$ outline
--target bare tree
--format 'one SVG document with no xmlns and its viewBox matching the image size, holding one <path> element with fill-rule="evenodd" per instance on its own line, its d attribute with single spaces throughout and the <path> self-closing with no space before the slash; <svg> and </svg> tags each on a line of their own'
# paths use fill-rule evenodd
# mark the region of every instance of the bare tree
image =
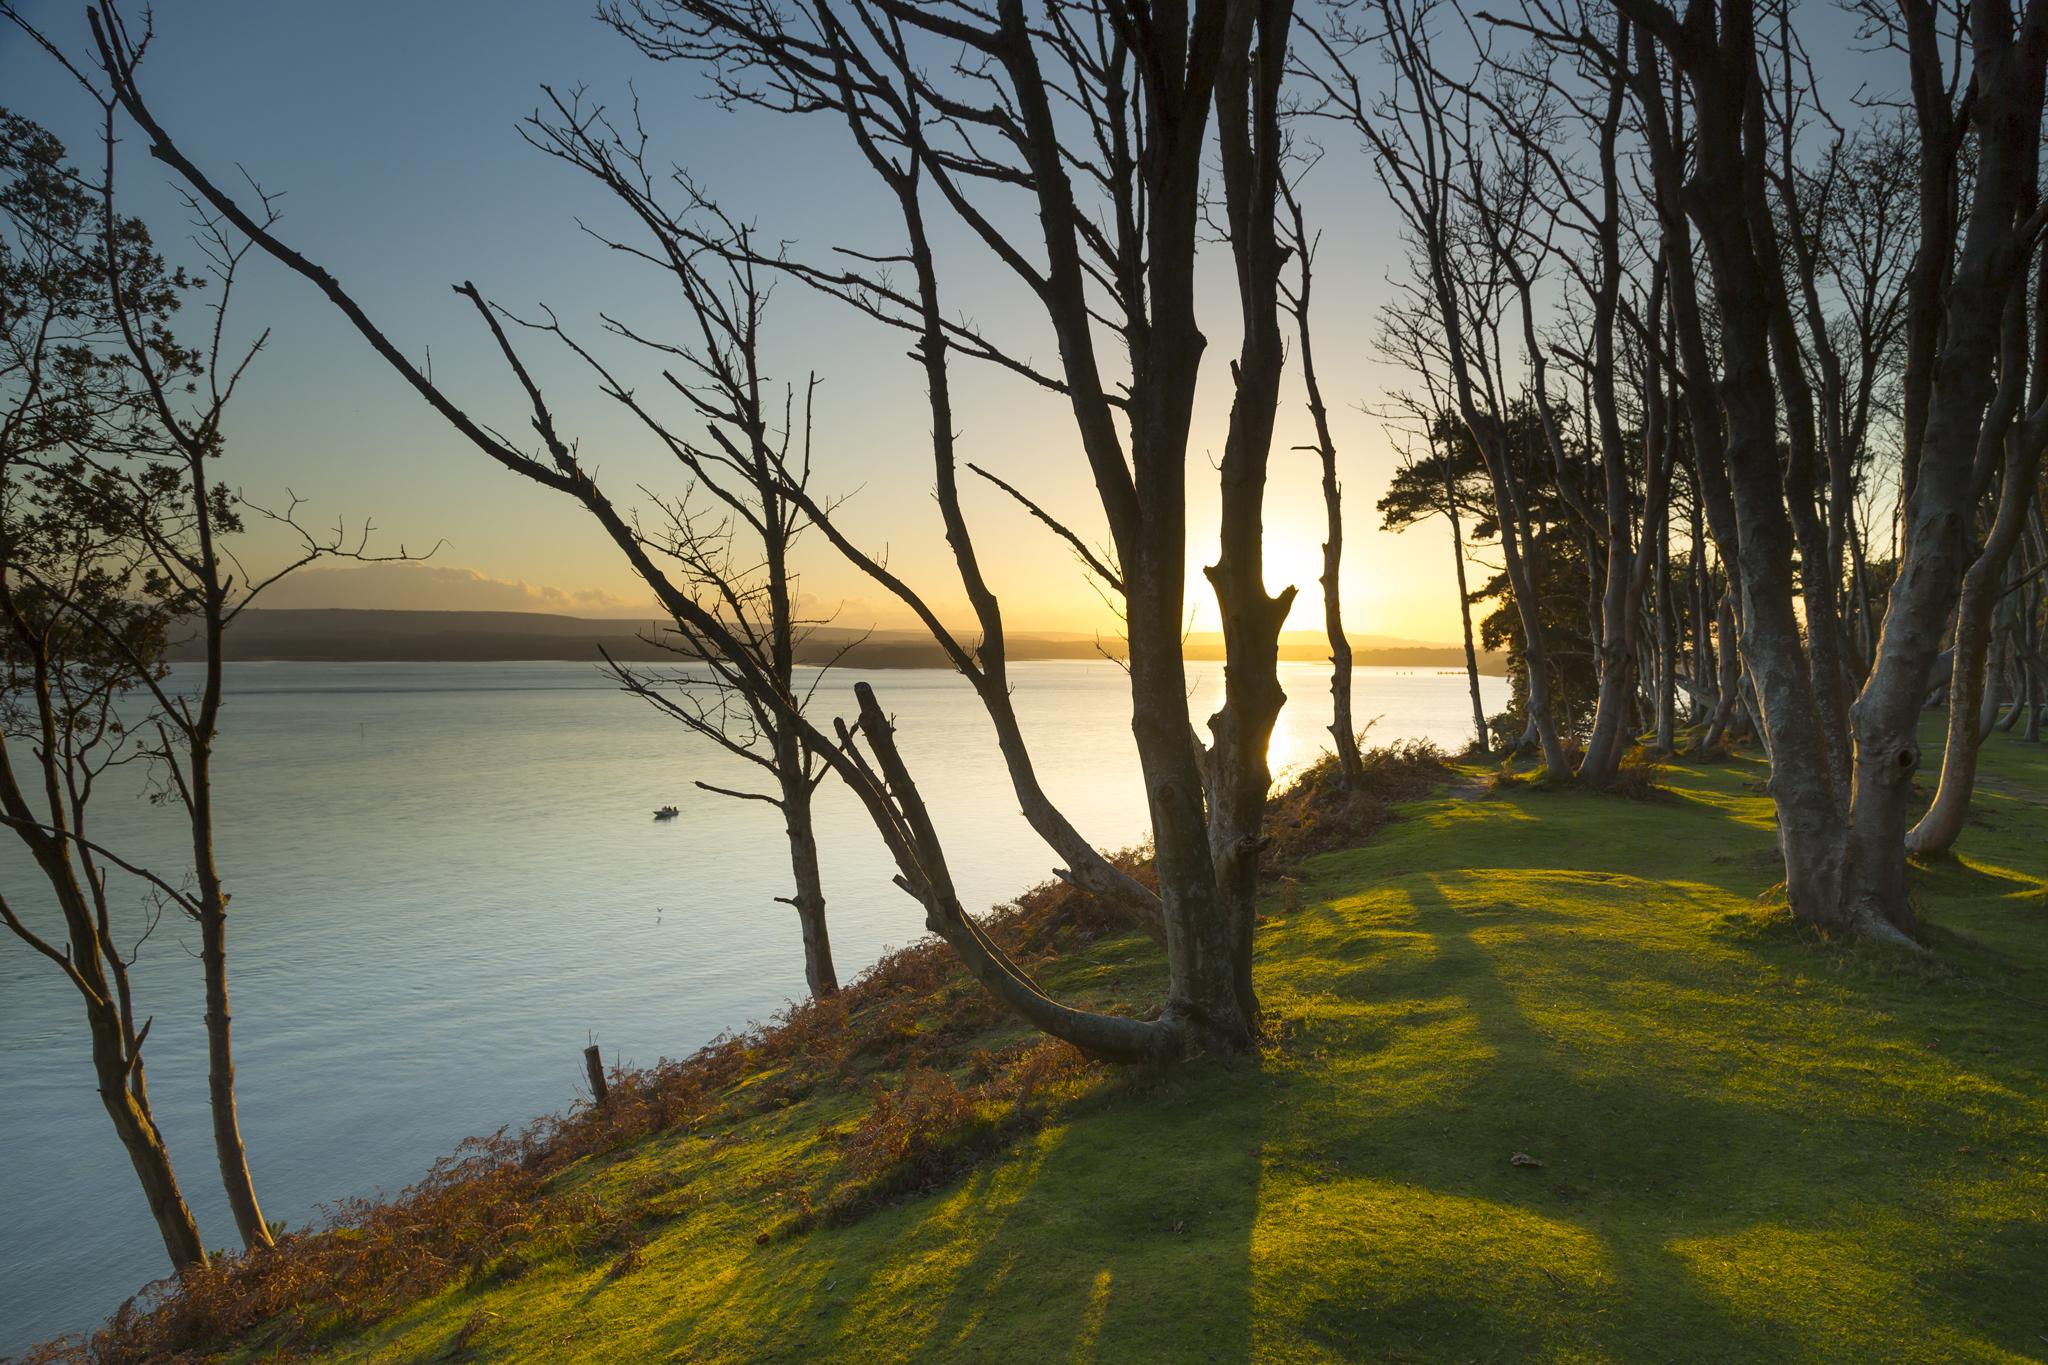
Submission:
<svg viewBox="0 0 2048 1365">
<path fill-rule="evenodd" d="M 1277 296 L 1278 95 L 1290 6 L 1214 0 L 1165 26 L 1141 21 L 1119 4 L 1056 6 L 1032 24 L 1020 4 L 962 5 L 940 14 L 883 0 L 863 4 L 649 3 L 608 5 L 604 13 L 648 54 L 710 69 L 725 99 L 842 118 L 871 167 L 904 205 L 919 293 L 910 303 L 930 378 L 960 334 L 937 328 L 917 192 L 931 192 L 1038 298 L 1061 348 L 1058 375 L 1039 375 L 1014 355 L 982 344 L 969 351 L 1035 378 L 1067 396 L 1109 529 L 1128 632 L 1135 732 L 1150 799 L 1176 1024 L 1193 1018 L 1215 1043 L 1242 1046 L 1257 1024 L 1250 979 L 1251 906 L 1268 773 L 1264 751 L 1278 707 L 1277 636 L 1293 593 L 1266 596 L 1260 567 L 1263 488 L 1281 360 Z M 1211 720 L 1207 752 L 1191 743 L 1181 646 L 1185 546 L 1183 468 L 1201 344 L 1192 289 L 1201 164 L 1214 102 L 1227 238 L 1237 263 L 1244 339 L 1234 372 L 1237 396 L 1221 459 L 1221 557 L 1206 573 L 1219 598 L 1228 659 L 1225 706 Z M 1006 233 L 979 195 L 1006 187 L 1022 190 L 1036 209 L 1044 258 Z M 1094 328 L 1119 335 L 1131 359 L 1121 395 L 1105 371 Z M 1083 195 L 1098 193 L 1099 214 L 1083 210 Z M 1226 979 L 1237 1003 L 1222 1004 Z"/>
<path fill-rule="evenodd" d="M 1370 146 L 1381 177 L 1401 212 L 1416 259 L 1408 299 L 1389 310 L 1387 325 L 1437 398 L 1429 406 L 1457 413 L 1490 474 L 1505 568 L 1522 626 L 1530 724 L 1541 748 L 1546 775 L 1566 779 L 1572 770 L 1551 703 L 1549 645 L 1531 555 L 1534 539 L 1518 473 L 1506 445 L 1508 394 L 1498 332 L 1514 289 L 1498 255 L 1479 244 L 1484 232 L 1474 221 L 1474 204 L 1513 216 L 1531 211 L 1533 201 L 1527 177 L 1508 176 L 1483 185 L 1488 167 L 1458 135 L 1462 96 L 1437 81 L 1424 16 L 1396 0 L 1387 0 L 1375 9 L 1391 75 L 1390 91 L 1375 101 L 1350 61 L 1364 40 L 1346 28 L 1332 37 L 1310 27 L 1310 56 L 1297 66 L 1321 113 L 1353 127 Z"/>
<path fill-rule="evenodd" d="M 1353 652 L 1343 624 L 1340 582 L 1343 541 L 1341 488 L 1337 473 L 1337 453 L 1314 360 L 1310 314 L 1314 258 L 1320 234 L 1310 235 L 1294 186 L 1305 169 L 1279 182 L 1284 211 L 1281 221 L 1281 243 L 1295 261 L 1297 283 L 1281 285 L 1281 303 L 1295 319 L 1299 357 L 1308 408 L 1317 434 L 1313 449 L 1319 460 L 1326 524 L 1321 577 L 1326 633 L 1331 649 L 1332 722 L 1329 729 L 1343 782 L 1354 790 L 1363 784 L 1364 773 L 1353 709 Z M 1484 744 L 1483 717 L 1479 731 Z M 1462 555 L 1459 570 L 1462 590 Z"/>
<path fill-rule="evenodd" d="M 1164 938 L 1158 897 L 1088 842 L 1051 800 L 1040 782 L 1015 709 L 1007 664 L 1007 644 L 1000 602 L 988 582 L 959 496 L 959 469 L 949 356 L 957 352 L 1014 369 L 1044 386 L 1058 382 L 998 350 L 983 334 L 945 317 L 916 164 L 894 168 L 871 138 L 858 145 L 899 206 L 906 235 L 902 252 L 871 262 L 861 253 L 847 253 L 853 264 L 827 270 L 756 250 L 751 239 L 680 170 L 656 178 L 647 164 L 647 136 L 636 116 L 629 136 L 597 108 L 547 91 L 553 113 L 528 122 L 529 142 L 594 177 L 632 210 L 662 261 L 706 253 L 722 256 L 736 273 L 786 275 L 872 318 L 912 334 L 932 416 L 933 489 L 959 578 L 981 636 L 971 647 L 951 631 L 912 585 L 840 531 L 829 508 L 808 494 L 808 477 L 785 477 L 783 495 L 850 561 L 916 615 L 979 697 L 992 724 L 1022 814 L 1064 864 L 1058 874 L 1116 907 L 1155 938 Z M 1107 596 L 1121 594 L 1121 578 L 1113 565 L 1013 486 L 971 463 L 968 467 L 1013 497 L 1070 543 Z M 904 291 L 877 268 L 908 261 L 915 283 Z M 661 178 L 680 191 L 681 203 L 672 209 L 662 200 Z"/>
<path fill-rule="evenodd" d="M 664 416 L 549 314 L 524 325 L 554 337 L 594 372 L 603 393 L 627 409 L 684 473 L 687 487 L 674 498 L 654 497 L 653 524 L 635 526 L 645 546 L 672 564 L 671 579 L 725 625 L 724 641 L 713 641 L 684 617 L 651 640 L 674 651 L 692 667 L 663 673 L 606 660 L 619 682 L 716 748 L 761 770 L 772 790 L 737 789 L 697 780 L 705 792 L 768 804 L 782 816 L 794 889 L 785 899 L 800 920 L 807 987 L 815 999 L 838 992 L 813 810 L 815 791 L 828 771 L 803 734 L 752 682 L 761 677 L 795 705 L 807 708 L 836 656 L 798 685 L 798 653 L 823 619 L 805 616 L 793 554 L 808 529 L 815 375 L 805 382 L 800 407 L 795 385 L 773 382 L 764 366 L 763 341 L 770 289 L 754 262 L 749 231 L 721 216 L 679 172 L 668 177 L 684 194 L 682 209 L 667 208 L 637 124 L 630 139 L 601 112 L 548 91 L 553 114 L 532 116 L 522 130 L 530 144 L 589 173 L 647 230 L 644 245 L 593 233 L 606 248 L 649 262 L 673 285 L 691 327 L 680 341 L 646 335 L 615 315 L 604 317 L 605 331 L 656 356 L 665 389 L 679 398 L 701 437 Z M 725 655 L 727 646 L 744 651 L 745 665 Z M 708 221 L 703 232 L 689 225 L 691 213 Z"/>
<path fill-rule="evenodd" d="M 1134 726 L 1150 804 L 1169 960 L 1168 1000 L 1156 1021 L 1074 1011 L 1047 998 L 959 907 L 929 818 L 871 691 L 863 690 L 861 723 L 827 737 L 736 648 L 728 629 L 665 576 L 630 523 L 593 482 L 481 292 L 462 286 L 529 398 L 542 455 L 524 455 L 470 416 L 400 351 L 329 274 L 285 245 L 177 149 L 135 88 L 131 45 L 107 6 L 94 12 L 100 61 L 159 158 L 274 257 L 321 288 L 385 360 L 484 455 L 586 507 L 674 616 L 689 623 L 803 734 L 865 804 L 897 861 L 900 882 L 978 979 L 1035 1025 L 1101 1055 L 1122 1059 L 1249 1047 L 1259 1028 L 1251 975 L 1252 902 L 1269 774 L 1264 751 L 1280 704 L 1276 641 L 1293 593 L 1265 594 L 1260 563 L 1263 489 L 1281 366 L 1277 290 L 1278 92 L 1290 6 L 1211 0 L 1175 25 L 1137 21 L 1119 6 L 1063 11 L 1033 27 L 1017 3 L 930 11 L 878 0 L 869 6 L 816 6 L 793 18 L 778 6 L 701 4 L 616 14 L 652 51 L 742 73 L 808 108 L 838 114 L 896 178 L 927 183 L 1034 292 L 1061 342 L 1060 388 L 1070 400 L 1115 546 L 1128 614 Z M 1210 722 L 1213 745 L 1199 753 L 1186 717 L 1181 631 L 1185 545 L 1183 470 L 1202 339 L 1195 322 L 1193 265 L 1200 179 L 1213 105 L 1244 332 L 1222 461 L 1222 555 L 1208 573 L 1222 609 L 1228 662 L 1225 705 Z M 1069 149 L 1051 109 L 1079 88 L 1096 118 L 1116 227 L 1112 237 L 1078 209 Z M 1046 247 L 1036 263 L 975 206 L 972 188 L 995 182 L 1030 192 Z M 958 93 L 937 88 L 908 44 L 913 40 L 968 47 L 967 91 L 993 83 L 999 95 L 970 107 Z M 1118 327 L 1133 356 L 1127 394 L 1116 394 L 1097 364 L 1095 281 L 1123 313 Z M 997 162 L 930 138 L 968 125 L 992 129 L 1015 158 Z M 921 294 L 923 361 L 935 369 L 959 333 L 932 318 Z M 1090 260 L 1129 272 L 1091 274 Z"/>
<path fill-rule="evenodd" d="M 1805 918 L 1893 937 L 1910 936 L 1916 922 L 1905 892 L 1904 805 L 1920 755 L 1914 729 L 1961 576 L 1969 516 L 2004 448 L 2010 465 L 2037 465 L 2048 430 L 2048 406 L 2020 415 L 2024 385 L 2012 381 L 2011 297 L 2024 291 L 2039 233 L 2032 210 L 2048 14 L 1997 3 L 1971 6 L 1961 25 L 1944 35 L 1936 5 L 1905 0 L 1894 18 L 1910 76 L 1919 146 L 1920 253 L 1908 285 L 1905 403 L 1905 537 L 1873 668 L 1852 710 L 1828 699 L 1839 666 L 1826 638 L 1833 621 L 1809 583 L 1803 624 L 1792 603 L 1791 549 L 1796 539 L 1808 564 L 1826 563 L 1827 545 L 1816 535 L 1805 403 L 1778 263 L 1783 259 L 1763 191 L 1773 154 L 1765 119 L 1756 14 L 1749 4 L 1688 3 L 1682 16 L 1654 0 L 1616 0 L 1639 26 L 1643 54 L 1666 60 L 1683 81 L 1697 118 L 1689 176 L 1680 171 L 1678 148 L 1661 149 L 1660 191 L 1682 206 L 1699 230 L 1712 263 L 1722 345 L 1719 379 L 1743 586 L 1743 655 L 1763 705 L 1792 907 Z M 1973 131 L 1977 155 L 1967 203 L 1953 219 L 1948 212 L 1963 126 Z M 1638 61 L 1637 93 L 1647 103 L 1662 99 L 1661 64 Z M 1790 402 L 1792 457 L 1779 459 L 1779 403 Z M 1545 18 L 1533 25 L 1554 41 L 1587 42 Z M 1967 78 L 1948 79 L 1946 52 L 1967 60 Z"/>
</svg>

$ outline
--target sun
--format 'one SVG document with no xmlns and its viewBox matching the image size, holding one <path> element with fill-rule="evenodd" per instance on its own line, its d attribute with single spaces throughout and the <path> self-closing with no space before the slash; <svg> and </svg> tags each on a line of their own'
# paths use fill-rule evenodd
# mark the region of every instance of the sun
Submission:
<svg viewBox="0 0 2048 1365">
<path fill-rule="evenodd" d="M 1322 620 L 1320 577 L 1322 564 L 1320 528 L 1309 529 L 1288 519 L 1268 526 L 1263 545 L 1263 579 L 1268 591 L 1276 594 L 1291 586 L 1297 594 L 1285 628 L 1289 630 L 1315 628 Z M 1201 633 L 1221 631 L 1221 621 L 1215 595 L 1203 571 L 1215 562 L 1216 555 L 1213 543 L 1197 551 L 1191 549 L 1187 565 L 1187 596 L 1192 632 Z"/>
</svg>

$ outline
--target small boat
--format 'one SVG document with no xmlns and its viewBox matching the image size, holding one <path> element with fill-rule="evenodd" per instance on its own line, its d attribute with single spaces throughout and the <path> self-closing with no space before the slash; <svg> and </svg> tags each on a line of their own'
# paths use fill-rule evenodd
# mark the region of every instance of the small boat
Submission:
<svg viewBox="0 0 2048 1365">
<path fill-rule="evenodd" d="M 660 821 L 674 819 L 680 815 L 679 808 L 673 805 L 669 805 L 656 809 L 653 814 L 655 820 Z"/>
</svg>

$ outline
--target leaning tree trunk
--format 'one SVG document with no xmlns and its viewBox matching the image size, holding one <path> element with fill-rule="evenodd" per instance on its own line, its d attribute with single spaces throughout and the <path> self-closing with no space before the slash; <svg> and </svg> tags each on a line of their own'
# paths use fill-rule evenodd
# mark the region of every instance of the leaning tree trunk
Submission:
<svg viewBox="0 0 2048 1365">
<path fill-rule="evenodd" d="M 87 1009 L 98 1094 L 135 1172 L 173 1268 L 178 1271 L 205 1264 L 207 1257 L 195 1220 L 176 1179 L 166 1145 L 147 1104 L 133 1094 L 120 1022 L 110 1004 L 88 1002 Z"/>
<path fill-rule="evenodd" d="M 30 850 L 57 897 L 70 937 L 70 962 L 85 1005 L 97 1091 L 140 1184 L 174 1271 L 205 1265 L 207 1256 L 195 1219 L 181 1192 L 165 1143 L 140 1082 L 139 1040 L 129 1034 L 103 963 L 100 934 L 66 849 L 58 837 L 24 834 Z M 7 814 L 17 820 L 33 820 L 9 773 L 5 777 Z"/>
<path fill-rule="evenodd" d="M 1958 591 L 1977 496 L 1990 474 L 1977 472 L 1994 436 L 2003 435 L 2009 483 L 2016 457 L 2026 457 L 2028 487 L 2040 455 L 2034 418 L 2005 431 L 2022 393 L 2020 365 L 2008 358 L 2003 376 L 1997 367 L 2014 314 L 2011 295 L 2025 280 L 2033 243 L 2015 231 L 2018 217 L 2032 200 L 2040 130 L 2042 19 L 2030 9 L 2015 34 L 2010 7 L 1987 2 L 1972 9 L 1972 119 L 1979 150 L 1951 278 L 1942 300 L 1943 321 L 1916 459 L 1906 462 L 1914 484 L 1909 494 L 1900 572 L 1889 598 L 1877 663 L 1854 709 L 1857 764 L 1849 834 L 1855 879 L 1849 893 L 1849 910 L 1859 923 L 1911 933 L 1916 925 L 1905 884 L 1905 805 L 1920 756 L 1917 736 L 1920 708 Z M 1909 35 L 1918 91 L 1937 81 L 1942 62 L 1931 22 L 1913 26 Z M 2005 560 L 2000 553 L 1987 568 L 1995 583 Z M 1951 707 L 1968 714 L 1972 708 L 1952 696 Z"/>
<path fill-rule="evenodd" d="M 2001 498 L 1991 532 L 1965 575 L 1957 604 L 1946 742 L 1940 780 L 1931 806 L 1903 840 L 1907 852 L 1922 854 L 1947 850 L 1961 833 L 1971 799 L 1984 726 L 1979 706 L 1995 715 L 2003 662 L 1992 666 L 1987 686 L 1987 649 L 1999 606 L 2006 562 L 2020 537 L 2032 499 L 2040 458 L 2039 448 L 2029 449 L 2030 429 L 2024 424 L 2009 433 Z"/>
<path fill-rule="evenodd" d="M 854 728 L 838 723 L 841 747 L 823 756 L 839 770 L 868 809 L 900 869 L 895 882 L 925 906 L 928 928 L 947 942 L 978 982 L 1032 1025 L 1106 1061 L 1137 1062 L 1167 1058 L 1186 1035 L 1169 1004 L 1169 1017 L 1151 1021 L 1074 1010 L 1048 997 L 961 906 L 942 848 L 921 796 L 895 744 L 893 726 L 881 710 L 870 685 L 863 680 L 854 687 L 859 710 L 858 732 L 866 738 L 875 760 L 871 768 L 853 746 Z"/>
</svg>

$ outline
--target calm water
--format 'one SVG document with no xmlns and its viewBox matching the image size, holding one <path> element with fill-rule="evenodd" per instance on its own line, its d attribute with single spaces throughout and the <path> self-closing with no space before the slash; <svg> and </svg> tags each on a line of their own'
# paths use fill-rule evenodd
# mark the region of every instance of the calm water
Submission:
<svg viewBox="0 0 2048 1365">
<path fill-rule="evenodd" d="M 403 1187 L 462 1138 L 566 1106 L 576 1097 L 587 1038 L 627 1063 L 685 1054 L 723 1029 L 766 1016 L 804 987 L 796 919 L 772 897 L 787 893 L 780 828 L 770 808 L 701 794 L 691 780 L 744 781 L 746 773 L 580 664 L 565 664 L 239 665 L 233 675 L 220 763 L 222 860 L 234 899 L 231 945 L 241 1111 L 257 1188 L 270 1217 L 304 1224 L 328 1200 Z M 52 967 L 9 935 L 0 940 L 0 1353 L 95 1322 L 165 1267 L 160 1243 L 94 1090 L 77 999 Z M 952 673 L 925 669 L 872 675 L 941 827 L 964 901 L 989 905 L 1047 877 L 1054 860 L 1019 817 L 978 701 Z M 1014 665 L 1017 701 L 1044 783 L 1081 830 L 1104 847 L 1135 843 L 1144 828 L 1123 673 L 1098 661 Z M 235 1237 L 215 1176 L 206 1107 L 196 939 L 187 923 L 164 921 L 135 971 L 143 1012 L 156 1016 L 147 1051 L 152 1096 L 186 1192 L 212 1245 Z M 826 783 L 819 831 L 841 978 L 922 932 L 918 907 L 889 884 L 886 855 L 853 801 Z M 1418 735 L 1462 748 L 1471 722 L 1463 675 L 1367 668 L 1357 676 L 1357 708 L 1380 740 Z M 1301 763 L 1321 748 L 1328 693 L 1321 665 L 1281 665 L 1290 696 L 1273 748 L 1276 769 Z M 103 840 L 154 849 L 166 868 L 179 866 L 164 813 L 110 791 L 97 817 Z M 0 885 L 17 906 L 44 907 L 32 872 L 11 837 L 0 851 Z M 1221 689 L 1218 665 L 1198 667 L 1194 715 L 1206 717 Z M 1489 711 L 1504 705 L 1504 680 L 1482 679 Z M 657 825 L 649 810 L 672 802 L 683 817 Z"/>
</svg>

